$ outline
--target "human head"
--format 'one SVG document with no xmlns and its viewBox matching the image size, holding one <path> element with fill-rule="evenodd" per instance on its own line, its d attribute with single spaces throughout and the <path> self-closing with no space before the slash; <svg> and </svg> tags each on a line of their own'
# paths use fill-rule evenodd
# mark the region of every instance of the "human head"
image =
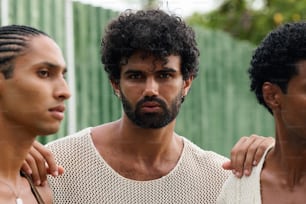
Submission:
<svg viewBox="0 0 306 204">
<path fill-rule="evenodd" d="M 182 60 L 181 65 L 181 70 L 184 80 L 197 75 L 198 71 L 198 61 L 199 51 L 196 46 L 195 33 L 179 16 L 168 14 L 161 10 L 157 9 L 158 10 L 140 10 L 136 12 L 129 10 L 121 13 L 119 17 L 111 22 L 108 26 L 103 37 L 101 45 L 102 62 L 110 80 L 117 82 L 120 80 L 120 67 L 125 64 L 131 55 L 138 51 L 141 51 L 153 56 L 166 62 L 165 57 L 166 57 L 172 54 L 180 56 Z"/>
<path fill-rule="evenodd" d="M 32 27 L 21 25 L 7 25 L 9 26 L 4 26 L 0 27 L 0 72 L 6 77 L 4 78 L 8 78 L 12 77 L 14 67 L 13 64 L 15 58 L 21 55 L 22 55 L 28 46 L 29 39 L 34 36 L 43 35 L 48 36 L 47 34 L 43 32 Z"/>
<path fill-rule="evenodd" d="M 64 116 L 64 112 L 65 108 L 64 101 L 70 97 L 70 93 L 64 75 L 66 72 L 66 64 L 61 50 L 55 41 L 43 32 L 28 26 L 17 25 L 0 27 L 0 91 L 1 125 L 6 124 L 17 126 L 24 136 L 26 131 L 31 135 L 45 135 L 53 133 L 57 131 Z"/>
<path fill-rule="evenodd" d="M 269 82 L 278 86 L 284 94 L 286 94 L 289 81 L 294 76 L 298 74 L 297 63 L 302 60 L 306 60 L 306 23 L 302 22 L 296 23 L 288 23 L 283 25 L 269 33 L 260 44 L 253 54 L 250 67 L 248 71 L 251 82 L 250 88 L 255 94 L 259 103 L 268 109 L 271 114 L 272 111 L 265 102 L 263 96 L 262 87 L 265 82 Z"/>
</svg>

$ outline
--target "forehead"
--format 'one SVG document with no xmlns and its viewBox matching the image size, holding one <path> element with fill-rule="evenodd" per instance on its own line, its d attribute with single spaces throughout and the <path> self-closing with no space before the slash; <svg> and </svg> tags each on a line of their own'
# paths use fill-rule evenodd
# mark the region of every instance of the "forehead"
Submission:
<svg viewBox="0 0 306 204">
<path fill-rule="evenodd" d="M 298 75 L 302 76 L 306 76 L 306 60 L 301 60 L 303 61 L 299 61 L 297 64 L 297 67 Z"/>
<path fill-rule="evenodd" d="M 16 58 L 15 65 L 19 63 L 23 63 L 28 65 L 33 64 L 37 64 L 46 62 L 65 67 L 66 66 L 64 58 L 61 50 L 54 40 L 53 40 L 47 36 L 41 35 L 37 36 L 33 36 L 29 37 L 27 41 L 27 45 L 23 53 L 21 56 Z"/>
</svg>

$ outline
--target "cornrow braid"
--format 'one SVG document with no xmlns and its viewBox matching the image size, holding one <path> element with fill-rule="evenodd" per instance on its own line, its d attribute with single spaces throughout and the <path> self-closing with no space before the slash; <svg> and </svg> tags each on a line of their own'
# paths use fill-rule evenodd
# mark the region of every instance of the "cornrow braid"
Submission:
<svg viewBox="0 0 306 204">
<path fill-rule="evenodd" d="M 13 61 L 16 57 L 20 56 L 27 47 L 27 41 L 28 41 L 30 37 L 34 36 L 43 35 L 48 36 L 47 34 L 42 31 L 36 29 L 32 27 L 21 25 L 7 25 L 9 26 L 4 26 L 0 27 L 0 72 L 5 76 L 3 77 L 8 78 L 12 77 L 13 71 Z"/>
</svg>

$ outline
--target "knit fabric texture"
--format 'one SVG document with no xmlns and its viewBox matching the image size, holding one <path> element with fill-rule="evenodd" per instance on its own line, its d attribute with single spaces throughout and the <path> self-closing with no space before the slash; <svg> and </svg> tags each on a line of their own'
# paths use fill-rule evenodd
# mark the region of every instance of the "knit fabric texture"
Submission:
<svg viewBox="0 0 306 204">
<path fill-rule="evenodd" d="M 125 178 L 116 172 L 105 162 L 96 149 L 91 138 L 90 131 L 91 128 L 87 128 L 77 133 L 60 139 L 47 144 L 47 147 L 53 152 L 57 162 L 65 168 L 65 173 L 57 178 L 48 177 L 49 184 L 54 192 L 54 204 L 70 204 L 74 203 L 85 204 L 99 204 L 103 203 L 112 204 L 159 204 L 163 203 L 182 204 L 212 204 L 216 203 L 217 197 L 225 181 L 231 173 L 222 169 L 221 164 L 229 159 L 210 151 L 204 151 L 190 141 L 183 137 L 184 147 L 179 160 L 175 168 L 171 170 L 168 174 L 158 179 L 146 181 L 138 181 Z"/>
<path fill-rule="evenodd" d="M 257 166 L 253 167 L 252 172 L 250 176 L 244 176 L 240 179 L 239 179 L 233 175 L 230 175 L 228 179 L 226 181 L 217 200 L 217 204 L 261 204 L 260 180 L 260 176 L 266 156 L 268 152 L 273 146 L 273 145 L 266 149 L 266 150 L 260 161 Z"/>
</svg>

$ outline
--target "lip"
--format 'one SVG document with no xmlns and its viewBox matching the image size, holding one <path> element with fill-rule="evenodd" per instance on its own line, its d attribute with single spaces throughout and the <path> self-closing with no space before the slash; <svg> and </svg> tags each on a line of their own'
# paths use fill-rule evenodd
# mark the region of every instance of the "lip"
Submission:
<svg viewBox="0 0 306 204">
<path fill-rule="evenodd" d="M 141 107 L 145 107 L 144 106 L 146 107 L 149 106 L 149 107 L 160 106 L 160 104 L 158 102 L 154 101 L 147 101 L 143 103 L 142 103 Z"/>
<path fill-rule="evenodd" d="M 146 102 L 141 105 L 141 110 L 145 111 L 146 112 L 155 112 L 160 110 L 160 104 L 157 102 Z"/>
<path fill-rule="evenodd" d="M 64 117 L 65 107 L 64 105 L 60 105 L 53 107 L 49 109 L 48 110 L 55 119 L 59 120 L 63 120 Z"/>
</svg>

